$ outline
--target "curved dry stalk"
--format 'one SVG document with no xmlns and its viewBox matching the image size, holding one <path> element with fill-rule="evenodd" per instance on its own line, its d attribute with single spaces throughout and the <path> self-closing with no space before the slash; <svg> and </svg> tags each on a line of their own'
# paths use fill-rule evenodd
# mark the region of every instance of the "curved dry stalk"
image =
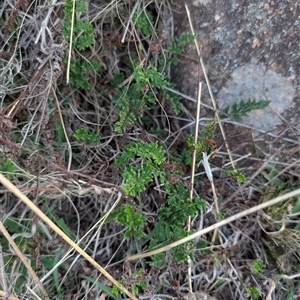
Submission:
<svg viewBox="0 0 300 300">
<path fill-rule="evenodd" d="M 14 185 L 2 174 L 0 174 L 0 182 L 17 197 L 24 203 L 50 227 L 60 236 L 72 247 L 88 261 L 96 268 L 110 281 L 115 285 L 123 292 L 133 300 L 139 300 L 116 280 L 102 267 L 90 256 L 83 250 L 72 240 L 56 225 L 25 195 Z"/>
<path fill-rule="evenodd" d="M 149 252 L 133 255 L 126 258 L 129 261 L 131 261 L 151 256 L 160 253 L 167 251 L 175 247 L 183 244 L 201 236 L 232 222 L 236 220 L 258 211 L 277 204 L 299 195 L 300 195 L 300 189 L 296 190 L 288 193 L 275 198 L 271 200 L 253 207 L 234 215 L 223 220 L 206 228 L 199 231 L 176 242 L 175 242 L 163 247 Z"/>
</svg>

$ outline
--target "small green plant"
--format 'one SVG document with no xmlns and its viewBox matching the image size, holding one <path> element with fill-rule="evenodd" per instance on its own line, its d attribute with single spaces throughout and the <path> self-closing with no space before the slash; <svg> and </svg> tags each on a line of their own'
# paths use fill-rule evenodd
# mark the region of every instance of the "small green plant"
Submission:
<svg viewBox="0 0 300 300">
<path fill-rule="evenodd" d="M 251 299 L 251 300 L 255 300 L 262 296 L 262 294 L 259 288 L 255 286 L 254 286 L 247 288 L 247 292 Z"/>
<path fill-rule="evenodd" d="M 161 146 L 159 146 L 157 142 L 149 143 L 145 143 L 141 141 L 137 141 L 131 144 L 124 148 L 123 153 L 117 158 L 116 167 L 124 167 L 125 165 L 125 170 L 123 172 L 123 177 L 125 180 L 123 187 L 125 193 L 130 196 L 136 196 L 140 192 L 144 191 L 148 183 L 152 181 L 155 174 L 160 176 L 161 170 L 161 166 L 165 159 L 165 152 Z M 138 163 L 133 163 L 134 161 L 138 161 Z"/>
<path fill-rule="evenodd" d="M 14 172 L 15 174 L 15 166 L 13 162 L 8 158 L 4 158 L 1 164 L 0 165 L 0 173 L 4 173 L 7 178 L 11 180 L 13 177 Z"/>
<path fill-rule="evenodd" d="M 145 36 L 146 37 L 151 35 L 153 31 L 154 26 L 154 22 L 153 17 L 148 11 L 147 9 L 143 9 L 142 12 L 140 9 L 136 9 L 136 10 L 133 16 L 133 22 L 138 30 L 140 30 L 144 37 Z"/>
<path fill-rule="evenodd" d="M 169 50 L 172 54 L 177 55 L 182 55 L 184 52 L 184 47 L 195 40 L 197 36 L 189 33 L 183 33 L 181 36 L 175 39 L 171 42 L 171 45 Z M 172 64 L 176 65 L 178 62 L 179 61 L 177 57 L 172 57 L 168 63 L 168 64 Z"/>
<path fill-rule="evenodd" d="M 135 212 L 134 208 L 132 205 L 126 204 L 121 207 L 121 208 L 115 219 L 120 225 L 126 226 L 128 227 L 124 235 L 125 238 L 129 239 L 133 237 L 137 240 L 140 240 L 144 235 L 144 231 L 143 231 L 145 223 L 146 222 L 142 214 L 140 213 Z"/>
<path fill-rule="evenodd" d="M 222 111 L 227 115 L 228 115 L 234 120 L 238 122 L 242 121 L 242 117 L 248 116 L 249 113 L 254 110 L 266 108 L 269 104 L 270 102 L 271 101 L 262 99 L 258 100 L 253 99 L 250 99 L 246 100 L 242 100 L 238 103 L 234 103 L 233 105 L 225 107 Z"/>
<path fill-rule="evenodd" d="M 90 61 L 91 62 L 86 61 L 82 61 L 71 59 L 70 70 L 70 83 L 73 87 L 85 90 L 89 90 L 90 88 L 90 84 L 88 80 L 88 76 L 87 76 L 89 72 L 94 72 L 94 73 L 98 72 L 101 67 L 100 63 L 94 60 Z"/>
<path fill-rule="evenodd" d="M 75 9 L 75 18 L 73 26 L 73 42 L 72 47 L 82 51 L 91 45 L 95 44 L 95 31 L 90 22 L 79 18 L 79 15 L 85 12 L 88 7 L 88 3 L 80 0 L 76 0 Z M 63 31 L 64 37 L 68 44 L 70 44 L 72 31 L 73 2 L 73 0 L 66 0 L 64 8 L 64 12 L 65 18 L 63 25 Z"/>
<path fill-rule="evenodd" d="M 206 202 L 200 198 L 196 197 L 192 201 L 189 197 L 189 190 L 180 182 L 174 185 L 167 181 L 165 184 L 165 190 L 167 197 L 167 205 L 158 210 L 158 216 L 159 224 L 154 231 L 149 246 L 149 250 L 152 250 L 161 247 L 185 237 L 190 233 L 185 230 L 185 224 L 187 216 L 195 217 L 200 211 L 204 210 L 206 206 Z M 170 251 L 175 261 L 182 262 L 186 260 L 189 257 L 193 258 L 193 252 L 189 250 L 192 242 L 174 248 Z M 165 265 L 164 254 L 153 255 L 151 266 L 161 266 Z"/>
<path fill-rule="evenodd" d="M 257 273 L 262 273 L 264 271 L 265 267 L 265 266 L 262 260 L 260 259 L 256 259 L 256 260 L 252 262 L 252 266 L 254 271 Z"/>
<path fill-rule="evenodd" d="M 155 67 L 155 63 L 152 59 L 147 66 L 141 66 L 140 62 L 134 61 L 132 69 L 133 80 L 127 85 L 119 89 L 119 85 L 124 81 L 124 76 L 121 74 L 116 74 L 110 81 L 115 88 L 115 94 L 113 100 L 113 102 L 119 111 L 119 119 L 116 123 L 114 128 L 117 133 L 120 133 L 125 131 L 133 125 L 138 119 L 142 117 L 144 112 L 154 108 L 159 104 L 158 98 L 164 97 L 170 103 L 175 114 L 179 114 L 180 110 L 181 110 L 180 97 L 169 91 L 165 87 L 173 88 L 175 86 L 163 75 L 164 69 L 172 64 L 177 63 L 177 59 L 169 58 L 162 67 Z M 183 52 L 184 46 L 195 39 L 194 35 L 184 34 L 173 42 L 171 46 L 170 52 L 174 54 L 179 54 Z M 146 22 L 140 30 L 143 30 L 145 35 L 152 31 L 151 17 L 149 15 L 146 19 L 151 21 Z M 161 53 L 160 60 L 165 61 L 163 56 Z M 141 14 L 137 20 L 139 20 L 143 14 Z M 160 93 L 160 97 L 156 96 Z M 147 14 L 145 11 L 142 13 Z M 142 26 L 138 21 L 137 23 Z"/>
<path fill-rule="evenodd" d="M 157 89 L 161 90 L 168 85 L 168 82 L 164 76 L 153 66 L 149 66 L 144 69 L 139 65 L 134 68 L 133 75 L 133 82 L 128 86 L 126 86 L 121 89 L 116 89 L 116 94 L 113 100 L 116 106 L 119 110 L 119 121 L 115 125 L 115 131 L 119 133 L 124 131 L 131 125 L 140 117 L 142 116 L 144 111 L 148 110 L 158 104 L 155 93 Z M 112 82 L 117 81 L 114 78 Z"/>
<path fill-rule="evenodd" d="M 100 135 L 93 131 L 88 131 L 90 130 L 86 127 L 82 127 L 82 128 L 77 129 L 73 136 L 76 140 L 87 143 L 88 144 L 94 144 L 99 143 L 100 139 Z"/>
<path fill-rule="evenodd" d="M 137 270 L 136 272 L 132 274 L 128 280 L 131 284 L 130 289 L 132 289 L 134 293 L 138 295 L 139 294 L 143 293 L 148 286 L 149 284 L 148 280 L 147 280 L 145 275 L 145 271 L 141 269 L 142 270 Z M 122 291 L 116 286 L 115 285 L 112 289 L 112 294 L 116 297 L 123 295 L 124 295 Z M 125 280 L 121 279 L 123 280 L 119 280 L 119 283 L 123 285 Z"/>
<path fill-rule="evenodd" d="M 91 23 L 87 20 L 80 19 L 80 15 L 86 11 L 88 7 L 88 3 L 84 2 L 80 0 L 76 1 L 74 14 L 75 16 L 73 25 L 72 27 L 73 5 L 73 0 L 66 0 L 64 8 L 65 19 L 63 25 L 63 30 L 64 38 L 70 47 L 71 37 L 72 35 L 72 47 L 79 51 L 84 51 L 88 47 L 95 43 L 95 31 Z M 80 60 L 71 59 L 70 68 L 70 84 L 74 87 L 87 90 L 90 89 L 90 85 L 88 81 L 88 73 L 91 72 L 97 73 L 101 66 L 99 62 L 94 60 L 88 61 L 81 58 Z M 71 31 L 73 26 L 73 32 Z"/>
<path fill-rule="evenodd" d="M 207 155 L 211 154 L 215 149 L 216 151 L 216 145 L 213 139 L 215 134 L 216 128 L 216 118 L 214 118 L 211 122 L 205 125 L 202 129 L 197 143 L 196 144 L 194 138 L 191 134 L 187 140 L 188 152 L 186 158 L 185 164 L 191 164 L 191 160 L 193 151 L 196 149 L 197 151 L 197 161 L 200 161 L 203 157 L 203 152 L 207 154 Z"/>
<path fill-rule="evenodd" d="M 236 179 L 239 183 L 243 184 L 247 182 L 247 178 L 246 177 L 240 170 L 236 169 L 237 170 L 228 170 L 227 172 L 228 176 L 230 176 Z"/>
<path fill-rule="evenodd" d="M 158 210 L 158 224 L 149 235 L 149 237 L 145 237 L 144 243 L 150 240 L 149 249 L 153 249 L 159 246 L 165 245 L 188 235 L 188 232 L 184 229 L 187 216 L 193 216 L 197 215 L 199 211 L 204 209 L 206 204 L 202 199 L 198 198 L 191 200 L 189 197 L 189 191 L 181 181 L 172 183 L 172 177 L 181 171 L 171 172 L 172 166 L 164 163 L 166 159 L 164 149 L 155 142 L 148 143 L 137 141 L 128 145 L 124 148 L 123 152 L 117 159 L 116 166 L 124 168 L 122 176 L 125 181 L 122 188 L 126 195 L 135 196 L 141 192 L 146 190 L 148 184 L 153 181 L 154 176 L 163 183 L 168 205 Z M 137 216 L 132 205 L 121 210 L 117 218 L 119 223 L 128 227 L 128 237 L 132 235 L 142 237 L 142 229 L 144 226 L 144 219 Z M 191 253 L 187 251 L 186 245 L 182 245 L 171 250 L 172 255 L 176 261 L 184 261 Z M 160 254 L 152 257 L 152 265 L 156 266 L 165 264 L 164 259 L 164 254 Z M 176 170 L 179 166 L 174 166 Z M 135 221 L 138 220 L 138 225 Z"/>
</svg>

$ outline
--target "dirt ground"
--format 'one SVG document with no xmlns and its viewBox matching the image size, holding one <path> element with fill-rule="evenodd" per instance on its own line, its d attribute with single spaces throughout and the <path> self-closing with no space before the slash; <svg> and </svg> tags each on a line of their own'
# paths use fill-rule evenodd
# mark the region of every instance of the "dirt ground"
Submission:
<svg viewBox="0 0 300 300">
<path fill-rule="evenodd" d="M 224 98 L 231 90 L 231 94 L 227 98 L 240 96 L 257 98 L 258 85 L 264 80 L 264 98 L 269 98 L 275 106 L 274 113 L 266 118 L 271 119 L 269 126 L 264 126 L 262 130 L 272 129 L 272 125 L 277 125 L 283 122 L 271 123 L 275 113 L 281 115 L 276 119 L 282 119 L 284 123 L 297 122 L 300 108 L 298 104 L 300 100 L 300 52 L 299 43 L 300 21 L 300 2 L 295 0 L 273 1 L 246 0 L 236 1 L 228 1 L 195 0 L 191 1 L 177 1 L 174 16 L 176 37 L 183 32 L 191 32 L 189 23 L 185 8 L 185 2 L 190 10 L 192 23 L 197 36 L 197 41 L 202 49 L 201 54 L 207 70 L 212 89 L 220 107 L 224 106 Z M 174 81 L 178 84 L 179 89 L 187 95 L 195 98 L 197 93 L 197 86 L 199 63 L 195 45 L 191 44 L 186 50 L 185 57 L 173 70 Z M 205 102 L 210 103 L 206 84 L 201 98 Z M 203 74 L 200 70 L 200 81 L 205 82 Z M 244 78 L 248 78 L 248 83 L 240 83 Z M 275 91 L 274 95 L 266 93 L 271 90 Z M 243 85 L 245 89 L 249 89 L 244 94 Z M 204 115 L 209 113 L 203 110 Z M 281 105 L 276 108 L 276 103 Z"/>
</svg>

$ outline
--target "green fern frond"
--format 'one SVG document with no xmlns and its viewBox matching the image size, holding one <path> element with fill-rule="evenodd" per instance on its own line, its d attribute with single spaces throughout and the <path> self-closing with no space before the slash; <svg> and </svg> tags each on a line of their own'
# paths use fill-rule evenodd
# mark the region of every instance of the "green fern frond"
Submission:
<svg viewBox="0 0 300 300">
<path fill-rule="evenodd" d="M 242 121 L 242 117 L 248 116 L 249 113 L 254 110 L 266 108 L 269 104 L 270 102 L 271 101 L 262 99 L 258 100 L 253 99 L 250 99 L 246 100 L 242 100 L 238 103 L 234 103 L 233 105 L 225 107 L 223 110 L 224 113 L 228 115 L 234 120 L 238 122 Z"/>
<path fill-rule="evenodd" d="M 170 52 L 172 52 L 174 54 L 182 54 L 184 51 L 184 47 L 188 44 L 194 41 L 196 37 L 197 36 L 189 33 L 184 33 L 178 38 L 173 40 L 170 47 Z"/>
</svg>

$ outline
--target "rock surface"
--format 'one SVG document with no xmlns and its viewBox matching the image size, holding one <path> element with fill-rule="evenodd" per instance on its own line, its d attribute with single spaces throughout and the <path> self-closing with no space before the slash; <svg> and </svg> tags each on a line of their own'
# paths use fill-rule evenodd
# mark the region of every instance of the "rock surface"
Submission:
<svg viewBox="0 0 300 300">
<path fill-rule="evenodd" d="M 292 83 L 271 70 L 267 70 L 264 65 L 247 64 L 234 70 L 230 78 L 217 94 L 217 101 L 220 109 L 230 106 L 235 103 L 238 103 L 242 100 L 246 101 L 250 99 L 253 100 L 268 100 L 272 102 L 265 109 L 254 110 L 246 117 L 242 117 L 242 123 L 249 126 L 257 129 L 261 131 L 265 131 L 272 130 L 275 126 L 283 123 L 281 116 L 291 105 L 295 94 L 295 90 Z"/>
<path fill-rule="evenodd" d="M 239 101 L 241 97 L 265 97 L 272 101 L 270 108 L 266 109 L 263 116 L 261 111 L 244 120 L 245 124 L 258 127 L 257 121 L 263 117 L 265 122 L 260 122 L 259 129 L 268 130 L 273 126 L 284 122 L 297 121 L 300 111 L 300 48 L 299 44 L 300 28 L 300 2 L 295 0 L 275 1 L 246 0 L 234 1 L 223 0 L 211 1 L 195 0 L 187 3 L 191 13 L 191 18 L 197 37 L 197 41 L 201 48 L 201 52 L 208 74 L 214 95 L 219 101 L 220 108 L 227 103 Z M 178 89 L 189 96 L 196 97 L 199 65 L 197 52 L 194 44 L 190 44 L 186 49 L 185 55 L 173 71 L 173 79 L 178 84 Z M 177 2 L 175 18 L 175 31 L 177 36 L 184 32 L 191 32 L 183 0 Z M 202 100 L 211 105 L 207 89 L 204 87 Z M 191 103 L 186 106 L 193 112 L 195 104 Z M 204 82 L 204 77 L 200 70 L 200 80 Z M 209 115 L 208 111 L 202 110 L 202 114 Z"/>
</svg>

